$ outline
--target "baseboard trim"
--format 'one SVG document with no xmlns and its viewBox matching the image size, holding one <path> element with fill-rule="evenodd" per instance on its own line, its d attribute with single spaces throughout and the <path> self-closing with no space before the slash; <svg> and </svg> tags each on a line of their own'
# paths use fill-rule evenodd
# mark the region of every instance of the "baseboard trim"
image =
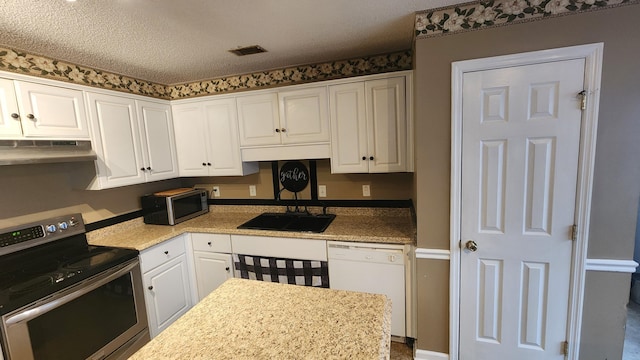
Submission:
<svg viewBox="0 0 640 360">
<path fill-rule="evenodd" d="M 417 349 L 416 351 L 415 360 L 449 360 L 449 356 L 448 354 L 424 350 Z"/>
<path fill-rule="evenodd" d="M 586 259 L 585 268 L 588 271 L 618 272 L 629 273 L 634 273 L 639 264 L 632 260 L 608 259 Z"/>
<path fill-rule="evenodd" d="M 421 259 L 425 259 L 446 260 L 450 260 L 450 250 L 437 249 L 417 248 L 416 251 L 416 258 Z"/>
</svg>

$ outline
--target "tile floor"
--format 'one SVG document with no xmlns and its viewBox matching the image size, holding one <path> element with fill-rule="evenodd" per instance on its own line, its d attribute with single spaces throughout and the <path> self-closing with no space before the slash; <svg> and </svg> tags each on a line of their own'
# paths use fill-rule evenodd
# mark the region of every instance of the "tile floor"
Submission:
<svg viewBox="0 0 640 360">
<path fill-rule="evenodd" d="M 627 320 L 623 356 L 622 360 L 636 360 L 640 359 L 640 304 L 636 303 L 633 301 L 629 301 L 627 308 Z"/>
<path fill-rule="evenodd" d="M 413 360 L 413 349 L 408 346 L 404 343 L 396 342 L 392 341 L 391 343 L 390 360 Z"/>
</svg>

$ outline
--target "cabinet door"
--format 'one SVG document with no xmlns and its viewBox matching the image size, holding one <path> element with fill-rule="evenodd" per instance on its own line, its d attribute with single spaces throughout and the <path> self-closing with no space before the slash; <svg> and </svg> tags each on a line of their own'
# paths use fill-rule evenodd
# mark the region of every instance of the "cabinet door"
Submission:
<svg viewBox="0 0 640 360">
<path fill-rule="evenodd" d="M 241 96 L 237 98 L 238 119 L 239 123 L 240 142 L 240 146 L 273 145 L 281 144 L 281 129 L 278 112 L 278 96 L 276 92 L 272 93 L 246 96 Z"/>
<path fill-rule="evenodd" d="M 22 137 L 22 131 L 18 107 L 14 89 L 13 81 L 5 79 L 0 79 L 0 138 L 12 138 L 14 139 Z"/>
<path fill-rule="evenodd" d="M 327 87 L 316 87 L 301 90 L 283 91 L 278 93 L 280 113 L 280 119 L 282 142 L 284 144 L 293 144 L 306 143 L 325 142 L 329 142 L 329 125 L 327 95 Z"/>
<path fill-rule="evenodd" d="M 200 103 L 190 103 L 172 106 L 176 141 L 176 147 L 178 162 L 180 176 L 208 176 L 209 172 L 207 164 L 211 162 L 207 158 L 207 152 L 208 146 L 206 121 L 203 108 Z"/>
<path fill-rule="evenodd" d="M 330 105 L 331 139 L 331 173 L 368 173 L 369 155 L 367 147 L 367 128 L 365 104 L 365 89 L 364 82 L 356 82 L 329 87 Z"/>
<path fill-rule="evenodd" d="M 189 310 L 191 306 L 191 301 L 189 281 L 189 275 L 186 256 L 187 255 L 183 254 L 144 274 L 143 279 L 145 290 L 145 299 L 149 323 L 149 328 L 152 338 L 156 336 L 177 319 Z"/>
<path fill-rule="evenodd" d="M 367 106 L 368 147 L 370 155 L 374 158 L 369 163 L 369 172 L 398 172 L 407 171 L 407 124 L 405 98 L 405 86 L 404 77 L 397 77 L 388 79 L 374 80 L 365 82 L 365 90 Z"/>
<path fill-rule="evenodd" d="M 89 133 L 82 91 L 26 82 L 16 81 L 15 84 L 21 116 L 24 135 L 28 137 L 37 137 L 75 139 L 89 139 Z"/>
<path fill-rule="evenodd" d="M 198 251 L 194 251 L 194 261 L 198 294 L 200 301 L 210 293 L 228 279 L 233 277 L 232 266 L 232 257 L 230 254 L 214 253 Z"/>
<path fill-rule="evenodd" d="M 143 160 L 147 182 L 178 177 L 178 169 L 173 128 L 173 124 L 170 105 L 168 105 L 145 101 L 136 101 L 143 153 Z"/>
<path fill-rule="evenodd" d="M 209 176 L 243 175 L 243 166 L 240 153 L 240 147 L 238 133 L 238 124 L 236 104 L 236 100 L 232 98 L 208 101 L 203 104 L 208 136 L 208 158 L 211 164 L 209 171 Z"/>
<path fill-rule="evenodd" d="M 99 181 L 102 188 L 107 188 L 141 183 L 145 182 L 139 130 L 136 115 L 135 101 L 127 98 L 100 94 L 88 93 L 89 109 L 92 126 L 92 143 L 98 157 L 97 164 Z"/>
</svg>

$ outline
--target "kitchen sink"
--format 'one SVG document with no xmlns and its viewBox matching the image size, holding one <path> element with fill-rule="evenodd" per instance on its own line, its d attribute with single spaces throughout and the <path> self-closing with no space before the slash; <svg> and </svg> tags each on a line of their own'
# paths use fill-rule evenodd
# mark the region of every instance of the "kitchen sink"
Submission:
<svg viewBox="0 0 640 360">
<path fill-rule="evenodd" d="M 309 232 L 319 233 L 324 232 L 333 220 L 336 215 L 332 214 L 326 214 L 314 215 L 306 213 L 264 213 L 238 226 L 238 229 L 250 229 L 265 230 L 286 231 Z"/>
</svg>

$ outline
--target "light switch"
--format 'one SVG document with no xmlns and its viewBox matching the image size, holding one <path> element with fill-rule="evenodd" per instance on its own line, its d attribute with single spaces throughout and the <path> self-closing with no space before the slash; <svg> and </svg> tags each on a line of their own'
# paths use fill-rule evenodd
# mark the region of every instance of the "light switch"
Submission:
<svg viewBox="0 0 640 360">
<path fill-rule="evenodd" d="M 327 196 L 326 189 L 326 185 L 319 185 L 318 188 L 318 197 L 325 197 Z"/>
</svg>

